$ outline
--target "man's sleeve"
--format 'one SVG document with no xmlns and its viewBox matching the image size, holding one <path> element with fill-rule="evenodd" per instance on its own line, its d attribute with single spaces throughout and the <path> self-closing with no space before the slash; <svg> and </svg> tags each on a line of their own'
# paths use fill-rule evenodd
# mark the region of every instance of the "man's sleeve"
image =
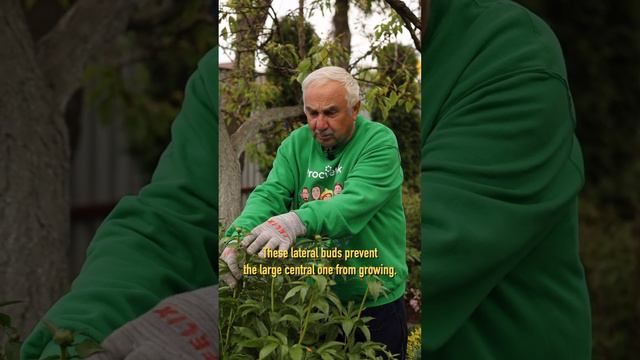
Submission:
<svg viewBox="0 0 640 360">
<path fill-rule="evenodd" d="M 362 231 L 369 221 L 388 200 L 393 195 L 398 193 L 402 185 L 403 177 L 399 152 L 395 138 L 390 130 L 375 141 L 378 143 L 372 145 L 363 153 L 349 173 L 344 185 L 344 191 L 340 194 L 327 201 L 313 201 L 305 204 L 295 211 L 307 228 L 307 236 L 319 234 L 334 238 L 338 238 L 352 236 Z"/>
<path fill-rule="evenodd" d="M 100 227 L 89 247 L 86 260 L 79 275 L 73 283 L 70 292 L 58 301 L 44 317 L 61 327 L 79 331 L 100 342 L 114 330 L 143 313 L 167 296 L 217 283 L 217 165 L 217 49 L 212 49 L 201 61 L 197 70 L 188 81 L 183 106 L 172 127 L 172 141 L 163 154 L 150 182 L 138 195 L 123 198 Z M 52 337 L 40 322 L 24 344 L 21 359 L 38 359 Z"/>
<path fill-rule="evenodd" d="M 226 236 L 232 236 L 237 226 L 246 230 L 251 230 L 271 217 L 288 212 L 290 209 L 294 188 L 294 181 L 295 177 L 292 170 L 294 166 L 288 156 L 290 149 L 290 139 L 286 138 L 277 151 L 276 157 L 271 170 L 265 181 L 254 189 L 247 200 L 246 204 L 240 216 L 234 220 L 233 224 L 227 229 Z"/>
<path fill-rule="evenodd" d="M 438 118 L 438 122 L 422 146 L 422 230 L 423 254 L 422 281 L 424 285 L 423 301 L 424 333 L 429 335 L 425 342 L 430 350 L 436 349 L 449 340 L 500 280 L 525 257 L 566 214 L 583 182 L 581 169 L 576 164 L 581 158 L 575 138 L 572 106 L 567 86 L 560 76 L 542 71 L 529 70 L 490 80 L 454 102 Z"/>
</svg>

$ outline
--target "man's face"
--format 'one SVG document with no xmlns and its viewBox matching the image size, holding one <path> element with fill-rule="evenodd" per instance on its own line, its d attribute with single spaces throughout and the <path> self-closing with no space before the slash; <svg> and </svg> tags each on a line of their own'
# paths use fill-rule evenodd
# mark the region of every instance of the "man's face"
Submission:
<svg viewBox="0 0 640 360">
<path fill-rule="evenodd" d="M 307 201 L 309 198 L 309 193 L 307 188 L 303 188 L 301 196 L 303 199 L 303 200 Z"/>
<path fill-rule="evenodd" d="M 305 90 L 304 99 L 304 110 L 307 117 L 309 128 L 313 133 L 316 141 L 326 148 L 344 144 L 350 139 L 353 133 L 355 120 L 358 114 L 360 104 L 359 102 L 349 111 L 346 98 L 346 91 L 342 84 L 335 81 L 328 81 L 317 86 L 314 82 Z"/>
<path fill-rule="evenodd" d="M 316 200 L 320 198 L 320 193 L 321 195 L 320 188 L 318 187 L 313 187 L 312 190 L 312 198 Z"/>
</svg>

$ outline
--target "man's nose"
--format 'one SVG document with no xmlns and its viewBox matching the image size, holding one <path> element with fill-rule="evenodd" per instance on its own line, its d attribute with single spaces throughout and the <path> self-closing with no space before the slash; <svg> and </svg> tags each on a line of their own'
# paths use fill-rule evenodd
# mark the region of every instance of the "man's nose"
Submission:
<svg viewBox="0 0 640 360">
<path fill-rule="evenodd" d="M 320 114 L 317 119 L 316 126 L 316 128 L 320 130 L 324 130 L 328 128 L 328 122 L 324 115 Z"/>
</svg>

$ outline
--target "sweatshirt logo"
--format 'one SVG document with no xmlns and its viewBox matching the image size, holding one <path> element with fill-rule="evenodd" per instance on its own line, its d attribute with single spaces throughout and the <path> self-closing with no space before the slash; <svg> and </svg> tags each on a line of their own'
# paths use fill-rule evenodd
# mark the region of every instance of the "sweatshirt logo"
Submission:
<svg viewBox="0 0 640 360">
<path fill-rule="evenodd" d="M 309 178 L 318 179 L 325 179 L 330 177 L 334 177 L 336 175 L 341 173 L 343 168 L 339 165 L 335 168 L 334 169 L 331 165 L 327 165 L 324 169 L 323 171 L 315 171 L 308 169 L 307 173 Z"/>
</svg>

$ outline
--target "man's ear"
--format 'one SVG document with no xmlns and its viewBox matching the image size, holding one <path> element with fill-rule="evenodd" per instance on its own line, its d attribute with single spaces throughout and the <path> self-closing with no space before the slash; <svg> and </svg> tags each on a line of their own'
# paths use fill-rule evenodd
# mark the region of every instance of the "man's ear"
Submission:
<svg viewBox="0 0 640 360">
<path fill-rule="evenodd" d="M 352 118 L 355 122 L 355 120 L 359 112 L 360 107 L 361 103 L 359 100 L 353 107 L 352 110 Z"/>
</svg>

